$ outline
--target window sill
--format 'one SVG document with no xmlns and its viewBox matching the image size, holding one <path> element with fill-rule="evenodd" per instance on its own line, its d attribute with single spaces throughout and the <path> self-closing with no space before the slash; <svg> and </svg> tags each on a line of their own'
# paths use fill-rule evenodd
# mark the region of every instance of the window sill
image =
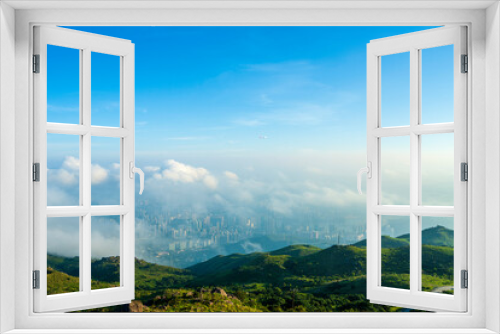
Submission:
<svg viewBox="0 0 500 334">
<path fill-rule="evenodd" d="M 6 332 L 5 334 L 98 334 L 189 334 L 286 334 L 352 334 L 378 334 L 382 333 L 387 334 L 452 334 L 487 334 L 496 332 L 485 329 L 208 329 L 204 330 L 200 329 L 155 329 L 141 330 L 133 329 L 125 330 L 121 329 L 95 330 L 71 329 L 19 329 Z"/>
</svg>

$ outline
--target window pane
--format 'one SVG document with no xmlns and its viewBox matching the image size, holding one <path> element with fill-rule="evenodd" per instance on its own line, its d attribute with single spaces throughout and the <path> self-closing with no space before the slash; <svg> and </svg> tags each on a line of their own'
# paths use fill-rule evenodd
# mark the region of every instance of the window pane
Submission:
<svg viewBox="0 0 500 334">
<path fill-rule="evenodd" d="M 421 50 L 421 102 L 422 124 L 435 123 L 454 122 L 454 73 L 453 71 L 454 61 L 453 57 L 454 49 L 453 45 L 439 47 Z"/>
<path fill-rule="evenodd" d="M 92 290 L 120 286 L 120 216 L 93 216 L 91 220 L 91 253 L 92 263 L 91 268 Z"/>
<path fill-rule="evenodd" d="M 381 205 L 409 205 L 410 181 L 410 140 L 408 136 L 403 137 L 389 137 L 381 139 L 381 177 L 380 181 L 381 187 Z"/>
<path fill-rule="evenodd" d="M 109 55 L 95 52 L 92 52 L 91 61 L 92 62 L 91 77 L 92 82 L 91 87 L 92 108 L 91 121 L 92 125 L 119 127 L 120 123 L 120 56 Z"/>
<path fill-rule="evenodd" d="M 80 50 L 51 45 L 47 45 L 47 122 L 79 124 L 80 120 L 80 116 L 79 112 L 80 106 Z"/>
<path fill-rule="evenodd" d="M 91 197 L 91 205 L 120 205 L 120 166 L 121 138 L 96 137 L 92 137 L 91 142 L 91 153 L 92 157 L 91 176 Z"/>
<path fill-rule="evenodd" d="M 47 295 L 75 292 L 79 291 L 79 280 L 80 272 L 79 253 L 80 247 L 79 243 L 80 227 L 80 217 L 56 217 L 47 218 Z"/>
<path fill-rule="evenodd" d="M 381 58 L 381 91 L 380 95 L 381 101 L 381 127 L 402 126 L 410 125 L 410 56 L 409 52 L 383 56 Z"/>
<path fill-rule="evenodd" d="M 422 236 L 422 290 L 438 293 L 453 294 L 454 254 L 454 219 L 451 217 L 422 217 L 421 238 Z"/>
<path fill-rule="evenodd" d="M 382 286 L 405 289 L 410 289 L 410 218 L 407 216 L 381 216 L 381 242 L 382 254 L 381 258 L 382 262 L 381 268 L 382 278 Z"/>
<path fill-rule="evenodd" d="M 79 196 L 80 160 L 79 162 L 80 150 L 80 136 L 60 134 L 47 134 L 47 206 L 76 206 L 80 205 Z"/>
<path fill-rule="evenodd" d="M 425 135 L 421 136 L 421 156 L 422 190 L 422 205 L 433 205 L 454 206 L 454 167 L 454 135 L 450 133 L 448 134 L 439 134 Z"/>
</svg>

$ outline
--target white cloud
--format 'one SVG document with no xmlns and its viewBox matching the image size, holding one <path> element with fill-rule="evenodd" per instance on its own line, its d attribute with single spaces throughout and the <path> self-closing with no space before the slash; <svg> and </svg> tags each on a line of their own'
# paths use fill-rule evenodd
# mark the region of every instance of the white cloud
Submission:
<svg viewBox="0 0 500 334">
<path fill-rule="evenodd" d="M 108 172 L 109 171 L 97 164 L 93 164 L 92 166 L 91 173 L 91 183 L 94 184 L 99 184 L 107 180 L 108 174 Z"/>
<path fill-rule="evenodd" d="M 71 156 L 67 156 L 64 161 L 63 163 L 63 167 L 74 170 L 79 170 L 80 166 L 80 163 L 78 158 Z"/>
<path fill-rule="evenodd" d="M 105 217 L 102 218 L 92 217 L 92 239 L 95 246 L 92 251 L 92 258 L 99 259 L 103 257 L 115 256 L 119 256 L 120 252 L 120 223 L 109 218 Z"/>
<path fill-rule="evenodd" d="M 229 171 L 225 171 L 224 174 L 227 178 L 234 181 L 238 181 L 239 179 L 238 175 L 234 173 Z"/>
<path fill-rule="evenodd" d="M 65 220 L 63 222 L 56 220 L 57 221 L 52 221 L 47 226 L 47 253 L 67 257 L 79 256 L 78 237 L 78 220 L 75 221 L 70 218 L 56 218 Z M 65 222 L 65 225 L 61 224 Z"/>
<path fill-rule="evenodd" d="M 215 190 L 217 187 L 218 183 L 217 179 L 213 176 L 212 175 L 208 175 L 203 178 L 203 183 L 209 188 L 213 190 Z"/>
<path fill-rule="evenodd" d="M 320 168 L 311 166 L 310 166 L 306 168 L 306 171 L 313 174 L 322 175 L 326 174 L 324 170 Z"/>
<path fill-rule="evenodd" d="M 66 189 L 62 189 L 58 187 L 53 184 L 47 185 L 47 206 L 59 206 L 78 205 L 78 191 L 76 194 L 71 192 Z"/>
<path fill-rule="evenodd" d="M 160 167 L 156 166 L 147 166 L 144 168 L 145 172 L 152 172 L 150 173 L 156 172 L 160 170 Z"/>
<path fill-rule="evenodd" d="M 202 168 L 198 168 L 190 166 L 186 164 L 181 163 L 174 160 L 168 160 L 166 164 L 170 167 L 162 171 L 163 178 L 186 183 L 191 183 L 202 179 L 209 174 L 208 170 Z"/>
<path fill-rule="evenodd" d="M 121 167 L 120 163 L 113 163 L 112 166 L 114 169 L 120 169 L 120 165 Z"/>
<path fill-rule="evenodd" d="M 61 168 L 55 169 L 48 169 L 48 176 L 51 182 L 53 181 L 61 185 L 65 186 L 69 186 L 79 183 L 78 177 L 79 169 L 79 159 L 71 156 L 67 156 L 63 162 Z"/>
<path fill-rule="evenodd" d="M 206 186 L 211 189 L 216 189 L 218 184 L 217 180 L 207 169 L 199 167 L 195 167 L 185 164 L 176 161 L 171 159 L 166 162 L 168 168 L 164 169 L 161 174 L 157 173 L 152 176 L 156 179 L 165 179 L 170 180 L 175 182 L 188 183 L 202 182 Z"/>
<path fill-rule="evenodd" d="M 57 173 L 57 180 L 61 183 L 65 185 L 72 185 L 78 182 L 78 180 L 75 174 L 68 171 L 64 169 L 59 169 Z"/>
</svg>

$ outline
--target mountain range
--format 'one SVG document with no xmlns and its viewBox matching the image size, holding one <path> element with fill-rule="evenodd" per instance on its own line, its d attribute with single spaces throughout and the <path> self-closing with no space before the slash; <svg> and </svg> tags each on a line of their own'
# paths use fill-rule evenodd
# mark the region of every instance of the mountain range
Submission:
<svg viewBox="0 0 500 334">
<path fill-rule="evenodd" d="M 158 312 L 257 311 L 337 311 L 342 310 L 365 311 L 389 311 L 388 307 L 371 304 L 365 299 L 366 244 L 364 240 L 352 245 L 334 245 L 325 249 L 307 245 L 292 245 L 268 252 L 237 253 L 225 256 L 216 256 L 207 261 L 196 264 L 186 269 L 179 269 L 150 263 L 136 258 L 136 300 L 134 305 L 142 305 L 142 311 Z M 422 260 L 423 290 L 430 291 L 438 287 L 453 285 L 453 231 L 440 226 L 423 230 Z M 383 236 L 382 263 L 382 285 L 392 287 L 409 288 L 409 235 L 403 235 L 396 238 Z M 48 294 L 74 291 L 78 291 L 78 259 L 48 255 Z M 92 261 L 92 288 L 118 286 L 120 267 L 118 256 Z M 113 307 L 99 310 L 104 311 L 131 310 Z"/>
</svg>

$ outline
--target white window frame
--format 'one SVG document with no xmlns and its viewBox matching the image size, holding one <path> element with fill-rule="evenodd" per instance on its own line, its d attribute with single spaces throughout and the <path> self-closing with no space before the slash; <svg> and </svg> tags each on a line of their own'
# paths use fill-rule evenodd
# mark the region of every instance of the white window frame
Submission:
<svg viewBox="0 0 500 334">
<path fill-rule="evenodd" d="M 34 312 L 70 311 L 129 303 L 134 297 L 135 275 L 134 271 L 135 243 L 135 208 L 134 173 L 130 170 L 134 161 L 134 141 L 135 118 L 134 95 L 134 44 L 127 40 L 104 36 L 57 27 L 38 26 L 34 28 L 34 53 L 39 56 L 39 72 L 33 75 L 34 91 L 34 142 L 33 146 L 34 162 L 39 163 L 39 181 L 33 184 L 34 200 L 34 269 L 39 271 L 39 289 L 34 289 Z M 79 85 L 80 89 L 80 124 L 70 124 L 47 122 L 47 44 L 78 50 L 80 61 Z M 79 281 L 80 287 L 78 292 L 47 295 L 47 219 L 51 217 L 75 217 L 79 219 Z M 47 133 L 79 136 L 79 186 L 80 190 L 79 205 L 73 206 L 47 206 Z M 91 290 L 91 227 L 92 216 L 120 216 L 120 243 L 119 247 L 120 265 L 120 287 Z M 120 102 L 119 127 L 108 127 L 91 125 L 91 83 L 92 51 L 119 57 L 120 67 Z M 91 205 L 91 140 L 97 137 L 106 137 L 119 139 L 120 173 L 120 201 L 118 205 Z"/>
<path fill-rule="evenodd" d="M 462 56 L 467 54 L 466 26 L 449 26 L 373 40 L 367 46 L 367 165 L 371 167 L 371 178 L 367 178 L 367 298 L 375 303 L 419 309 L 464 312 L 467 308 L 467 290 L 461 287 L 461 270 L 467 270 L 467 182 L 461 181 L 461 163 L 467 163 L 467 77 L 469 73 L 462 73 Z M 427 292 L 422 291 L 421 219 L 426 216 L 433 217 L 452 217 L 454 221 L 454 291 L 452 295 Z M 454 121 L 450 123 L 422 124 L 421 95 L 422 88 L 421 71 L 422 50 L 446 45 L 453 45 L 453 57 Z M 426 206 L 422 204 L 421 151 L 421 139 L 424 135 L 453 133 L 454 149 L 453 174 L 454 206 Z M 382 216 L 409 216 L 410 243 L 409 262 L 410 285 L 408 290 L 381 286 L 382 269 L 381 252 L 382 254 L 381 233 Z M 409 118 L 411 122 L 406 126 L 382 127 L 383 112 L 381 108 L 381 79 L 383 74 L 382 57 L 403 52 L 409 52 Z M 389 137 L 408 138 L 410 143 L 409 156 L 409 189 L 410 193 L 408 205 L 383 205 L 381 201 L 382 197 L 381 176 L 381 158 L 383 138 Z"/>
<path fill-rule="evenodd" d="M 406 1 L 391 2 L 379 1 L 362 2 L 334 1 L 330 2 L 312 1 L 281 2 L 277 1 L 224 3 L 213 1 L 203 3 L 143 2 L 82 1 L 77 3 L 41 1 L 32 2 L 8 1 L 0 4 L 0 139 L 0 181 L 4 182 L 0 190 L 0 230 L 1 234 L 0 263 L 0 313 L 1 331 L 15 329 L 14 333 L 37 333 L 39 329 L 54 329 L 49 332 L 77 333 L 77 329 L 88 329 L 88 333 L 102 333 L 115 328 L 116 332 L 143 333 L 149 328 L 174 333 L 178 328 L 193 329 L 184 332 L 202 332 L 210 329 L 214 332 L 259 332 L 284 332 L 417 333 L 488 333 L 499 332 L 500 291 L 500 232 L 498 224 L 500 217 L 500 178 L 498 171 L 500 160 L 499 110 L 500 106 L 500 14 L 497 1 L 438 1 L 428 2 Z M 399 314 L 134 314 L 34 314 L 31 285 L 32 253 L 32 185 L 30 180 L 32 148 L 32 113 L 30 61 L 32 38 L 32 27 L 36 24 L 81 25 L 421 25 L 466 24 L 469 28 L 469 49 L 471 74 L 467 80 L 470 88 L 468 130 L 471 135 L 468 143 L 470 156 L 469 207 L 469 226 L 468 260 L 470 287 L 468 291 L 469 309 L 468 313 Z M 125 5 L 143 9 L 124 9 Z M 9 179 L 15 171 L 15 182 Z M 19 8 L 14 11 L 9 5 Z"/>
</svg>

